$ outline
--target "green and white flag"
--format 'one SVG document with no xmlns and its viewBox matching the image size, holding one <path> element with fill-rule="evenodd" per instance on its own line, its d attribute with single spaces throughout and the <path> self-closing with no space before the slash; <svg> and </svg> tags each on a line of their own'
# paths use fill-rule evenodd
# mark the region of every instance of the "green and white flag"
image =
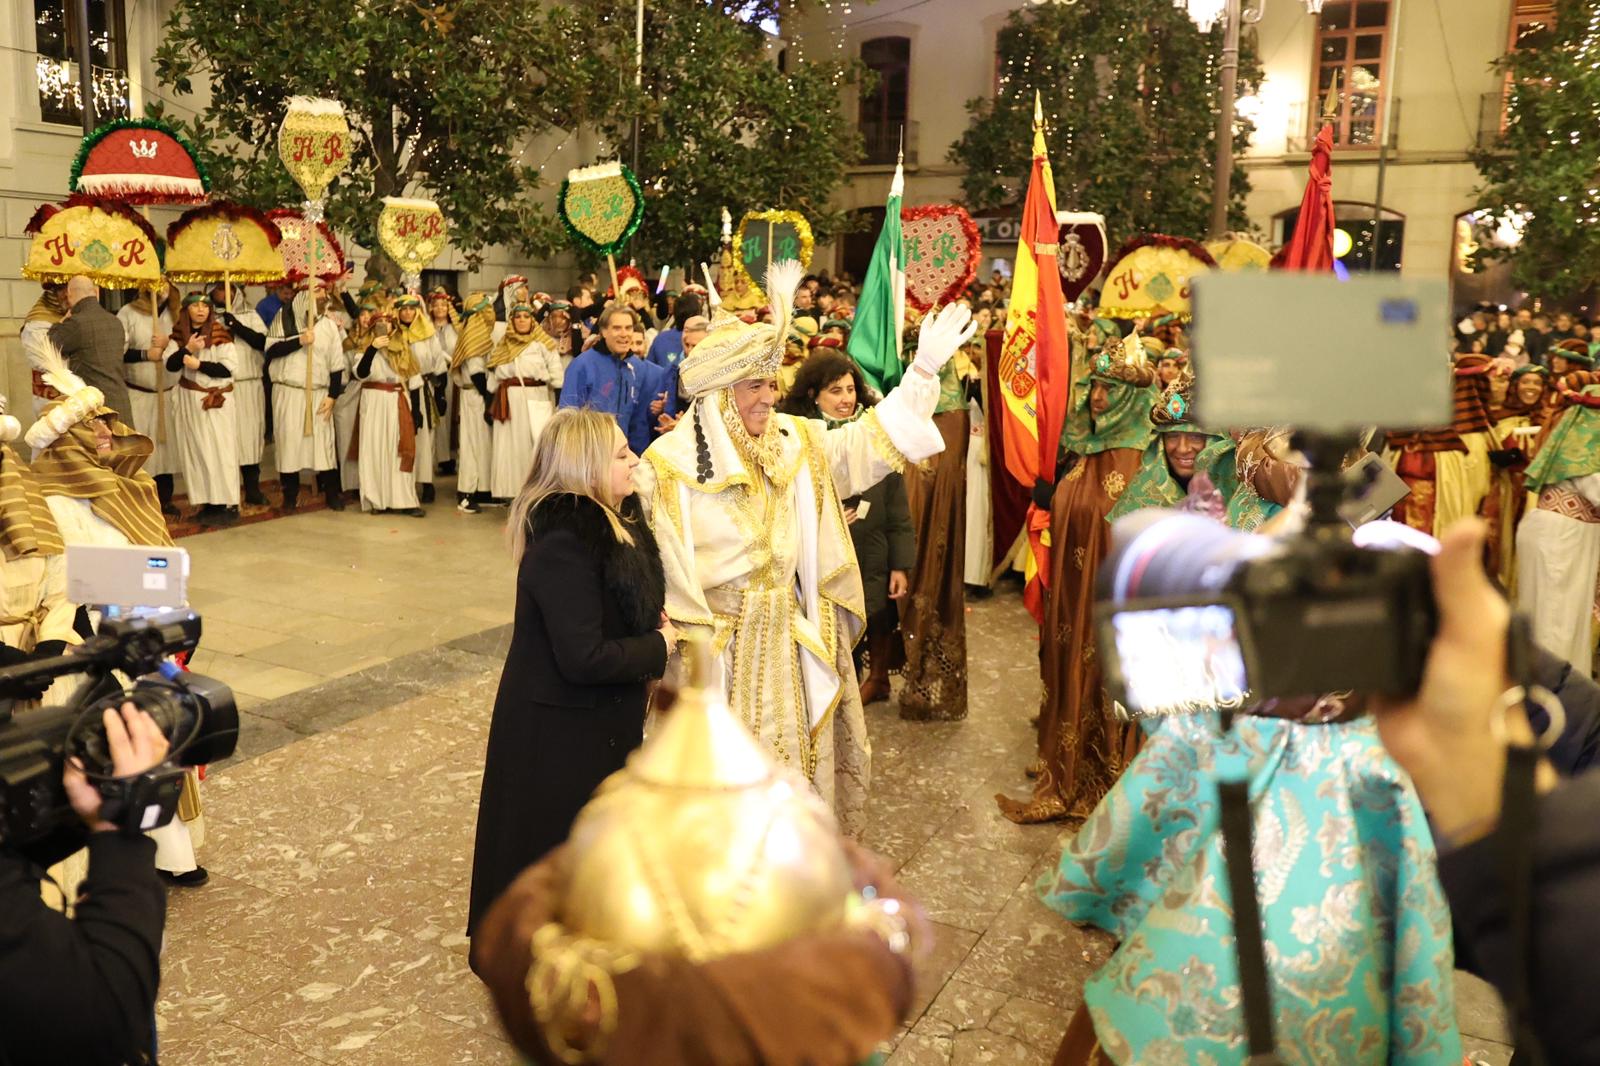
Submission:
<svg viewBox="0 0 1600 1066">
<path fill-rule="evenodd" d="M 869 383 L 883 395 L 896 386 L 903 376 L 902 343 L 906 278 L 902 245 L 901 204 L 903 192 L 903 168 L 898 162 L 886 206 L 884 221 L 864 281 L 848 343 L 848 353 L 861 368 Z"/>
</svg>

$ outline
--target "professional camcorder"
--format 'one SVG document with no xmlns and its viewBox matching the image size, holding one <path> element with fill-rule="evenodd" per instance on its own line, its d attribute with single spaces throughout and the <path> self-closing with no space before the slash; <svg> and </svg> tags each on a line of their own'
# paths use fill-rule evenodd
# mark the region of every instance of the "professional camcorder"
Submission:
<svg viewBox="0 0 1600 1066">
<path fill-rule="evenodd" d="M 1448 426 L 1451 408 L 1450 364 L 1437 353 L 1447 329 L 1443 286 L 1400 278 L 1336 279 L 1309 275 L 1208 275 L 1194 284 L 1198 421 L 1209 427 L 1294 425 L 1293 445 L 1305 456 L 1308 518 L 1304 531 L 1278 539 L 1236 532 L 1200 515 L 1166 511 L 1135 512 L 1114 524 L 1112 550 L 1098 572 L 1097 628 L 1108 692 L 1125 713 L 1144 715 L 1215 709 L 1244 711 L 1270 701 L 1352 692 L 1373 696 L 1405 696 L 1417 691 L 1436 624 L 1428 557 L 1397 534 L 1384 538 L 1355 527 L 1387 510 L 1407 490 L 1374 456 L 1344 470 L 1344 459 L 1364 451 L 1365 426 Z M 1313 335 L 1287 326 L 1304 320 L 1322 323 Z M 1281 330 L 1263 316 L 1282 315 Z"/>
<path fill-rule="evenodd" d="M 0 712 L 0 847 L 20 848 L 82 825 L 66 798 L 62 777 L 66 759 L 79 758 L 89 781 L 103 796 L 102 818 L 129 832 L 143 832 L 167 824 L 175 813 L 185 767 L 214 762 L 231 755 L 237 742 L 238 716 L 231 689 L 217 680 L 181 670 L 169 657 L 196 648 L 201 634 L 201 618 L 188 609 L 176 609 L 142 617 L 102 621 L 98 634 L 69 653 L 0 670 L 0 698 L 15 699 L 53 678 L 82 673 L 86 677 L 67 705 L 15 712 L 9 707 Z M 103 723 L 104 708 L 121 706 L 127 700 L 149 713 L 171 745 L 166 762 L 132 778 L 116 778 Z M 116 670 L 138 680 L 125 691 L 110 676 Z"/>
<path fill-rule="evenodd" d="M 1342 441 L 1320 451 L 1301 441 L 1310 456 L 1311 518 L 1303 532 L 1279 539 L 1238 532 L 1200 515 L 1160 510 L 1137 511 L 1113 526 L 1113 550 L 1099 571 L 1097 617 L 1108 693 L 1131 715 L 1210 710 L 1246 710 L 1263 702 L 1344 692 L 1403 697 L 1416 691 L 1437 624 L 1427 555 L 1406 547 L 1357 546 L 1337 509 L 1347 490 L 1337 466 Z"/>
</svg>

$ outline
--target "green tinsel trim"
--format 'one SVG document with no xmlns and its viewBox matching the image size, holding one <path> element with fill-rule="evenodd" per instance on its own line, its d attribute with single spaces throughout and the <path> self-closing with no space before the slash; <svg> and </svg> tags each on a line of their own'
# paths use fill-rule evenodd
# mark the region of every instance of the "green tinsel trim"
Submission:
<svg viewBox="0 0 1600 1066">
<path fill-rule="evenodd" d="M 636 177 L 626 165 L 619 164 L 621 173 L 634 195 L 634 209 L 620 236 L 610 244 L 600 244 L 578 231 L 569 218 L 566 207 L 569 181 L 564 178 L 559 192 L 557 204 L 558 216 L 569 237 L 580 246 L 599 256 L 615 255 L 623 249 L 642 223 L 645 205 L 642 190 Z"/>
<path fill-rule="evenodd" d="M 76 193 L 82 169 L 92 149 L 105 137 L 120 130 L 135 129 L 162 132 L 172 137 L 188 154 L 204 189 L 208 194 L 211 187 L 211 179 L 200 155 L 178 127 L 164 120 L 141 118 L 120 118 L 104 124 L 83 138 L 70 171 L 69 190 Z"/>
</svg>

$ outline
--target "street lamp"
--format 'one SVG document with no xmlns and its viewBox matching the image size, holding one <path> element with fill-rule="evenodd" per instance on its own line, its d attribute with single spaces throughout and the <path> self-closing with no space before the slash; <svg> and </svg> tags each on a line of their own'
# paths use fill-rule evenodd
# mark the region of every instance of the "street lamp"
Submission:
<svg viewBox="0 0 1600 1066">
<path fill-rule="evenodd" d="M 1233 160 L 1232 129 L 1234 117 L 1241 23 L 1258 23 L 1264 15 L 1266 0 L 1254 0 L 1247 9 L 1243 0 L 1174 0 L 1175 6 L 1187 13 L 1202 33 L 1209 33 L 1220 20 L 1224 26 L 1224 42 L 1220 65 L 1222 80 L 1217 135 L 1211 230 L 1212 238 L 1221 238 L 1227 231 L 1227 217 Z M 1315 15 L 1322 9 L 1324 0 L 1304 0 L 1308 13 Z"/>
</svg>

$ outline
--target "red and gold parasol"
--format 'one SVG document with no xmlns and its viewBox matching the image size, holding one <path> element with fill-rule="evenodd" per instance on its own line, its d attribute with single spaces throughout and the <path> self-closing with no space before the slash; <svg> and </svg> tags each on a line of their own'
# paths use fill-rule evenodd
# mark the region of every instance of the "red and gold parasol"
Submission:
<svg viewBox="0 0 1600 1066">
<path fill-rule="evenodd" d="M 160 284 L 162 272 L 157 250 L 157 235 L 149 223 L 123 202 L 78 194 L 61 204 L 45 204 L 38 208 L 23 231 L 33 236 L 27 261 L 22 270 L 25 277 L 44 283 L 61 284 L 74 275 L 83 274 L 102 287 L 155 289 Z"/>
<path fill-rule="evenodd" d="M 132 205 L 200 203 L 206 199 L 211 181 L 193 150 L 175 127 L 155 119 L 120 119 L 103 126 L 83 138 L 71 172 L 69 188 L 74 193 L 113 198 Z"/>
</svg>

